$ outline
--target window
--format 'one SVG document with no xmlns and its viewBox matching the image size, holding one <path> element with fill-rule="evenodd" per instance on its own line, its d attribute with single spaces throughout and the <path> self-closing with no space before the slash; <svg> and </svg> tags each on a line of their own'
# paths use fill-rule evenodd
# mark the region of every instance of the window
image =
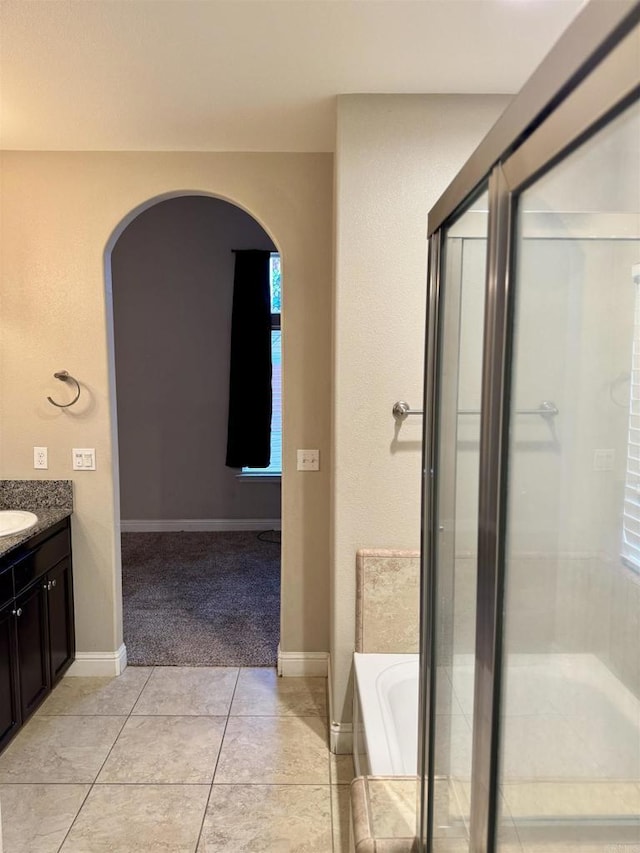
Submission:
<svg viewBox="0 0 640 853">
<path fill-rule="evenodd" d="M 243 468 L 241 473 L 251 475 L 266 475 L 277 476 L 281 474 L 282 468 L 282 457 L 281 362 L 281 272 L 280 257 L 278 253 L 271 253 L 270 262 L 271 320 L 272 374 L 272 408 L 271 431 L 271 451 L 270 464 L 268 468 Z"/>
<path fill-rule="evenodd" d="M 634 264 L 632 271 L 635 293 L 634 331 L 632 355 L 628 442 L 627 447 L 627 470 L 625 483 L 622 555 L 623 561 L 631 568 L 640 571 L 640 264 Z"/>
</svg>

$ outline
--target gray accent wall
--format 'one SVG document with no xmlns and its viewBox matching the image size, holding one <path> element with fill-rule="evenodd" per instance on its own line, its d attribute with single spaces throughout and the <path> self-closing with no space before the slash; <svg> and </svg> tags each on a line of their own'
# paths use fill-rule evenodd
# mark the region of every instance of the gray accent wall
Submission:
<svg viewBox="0 0 640 853">
<path fill-rule="evenodd" d="M 248 213 L 223 200 L 201 196 L 185 196 L 156 203 L 132 221 L 119 238 L 112 252 L 112 265 L 121 511 L 122 520 L 233 519 L 272 519 L 280 517 L 280 483 L 241 482 L 225 464 L 234 257 L 232 248 L 276 249 L 268 235 Z"/>
</svg>

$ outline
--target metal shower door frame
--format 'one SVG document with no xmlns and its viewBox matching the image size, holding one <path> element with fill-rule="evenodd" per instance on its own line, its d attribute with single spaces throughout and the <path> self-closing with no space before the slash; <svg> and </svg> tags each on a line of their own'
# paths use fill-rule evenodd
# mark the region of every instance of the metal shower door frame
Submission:
<svg viewBox="0 0 640 853">
<path fill-rule="evenodd" d="M 435 696 L 437 570 L 436 561 L 438 473 L 437 469 L 440 350 L 440 317 L 444 235 L 483 183 L 489 177 L 489 223 L 482 378 L 477 599 L 471 796 L 470 853 L 492 853 L 496 850 L 502 658 L 502 636 L 511 376 L 514 306 L 515 239 L 519 194 L 640 97 L 640 2 L 627 0 L 596 0 L 587 7 L 500 120 L 429 214 L 429 268 L 427 336 L 425 372 L 421 581 L 421 635 L 419 765 L 421 776 L 418 830 L 420 850 L 432 853 L 433 755 Z M 552 72 L 564 67 L 565 74 L 552 89 Z"/>
</svg>

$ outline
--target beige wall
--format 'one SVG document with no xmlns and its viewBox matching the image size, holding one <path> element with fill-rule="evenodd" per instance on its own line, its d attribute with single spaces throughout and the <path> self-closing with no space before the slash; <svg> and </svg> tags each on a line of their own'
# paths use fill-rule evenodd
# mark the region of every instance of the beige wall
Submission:
<svg viewBox="0 0 640 853">
<path fill-rule="evenodd" d="M 393 402 L 403 398 L 414 407 L 421 407 L 424 346 L 427 212 L 507 104 L 506 96 L 402 96 L 356 95 L 339 97 L 336 148 L 334 350 L 332 557 L 332 614 L 331 645 L 333 721 L 351 720 L 350 673 L 355 631 L 355 552 L 360 548 L 416 549 L 420 544 L 421 418 L 410 418 L 398 429 L 390 413 Z"/>
<path fill-rule="evenodd" d="M 32 445 L 48 445 L 50 462 L 45 478 L 73 478 L 75 494 L 73 529 L 78 650 L 85 652 L 115 650 L 121 642 L 120 575 L 118 538 L 118 498 L 113 472 L 115 450 L 111 402 L 111 366 L 108 359 L 109 301 L 105 297 L 105 249 L 131 212 L 155 198 L 192 191 L 224 197 L 251 213 L 269 232 L 283 255 L 283 279 L 288 283 L 283 302 L 284 420 L 282 647 L 285 651 L 320 651 L 328 649 L 329 460 L 332 161 L 331 155 L 180 153 L 75 153 L 3 152 L 2 161 L 0 268 L 2 331 L 0 346 L 1 437 L 0 478 L 33 478 Z M 79 405 L 67 411 L 52 408 L 46 401 L 46 394 L 65 392 L 51 374 L 65 368 L 82 382 L 83 392 Z M 96 446 L 98 471 L 72 473 L 70 451 L 73 446 Z M 295 472 L 295 448 L 319 447 L 324 464 L 319 473 Z"/>
<path fill-rule="evenodd" d="M 148 208 L 127 227 L 111 252 L 116 368 L 121 517 L 127 520 L 221 519 L 280 519 L 280 481 L 255 482 L 238 479 L 238 470 L 225 467 L 226 456 L 234 260 L 233 249 L 249 248 L 275 250 L 270 237 L 250 215 L 225 201 L 208 197 L 189 196 L 167 200 Z"/>
</svg>

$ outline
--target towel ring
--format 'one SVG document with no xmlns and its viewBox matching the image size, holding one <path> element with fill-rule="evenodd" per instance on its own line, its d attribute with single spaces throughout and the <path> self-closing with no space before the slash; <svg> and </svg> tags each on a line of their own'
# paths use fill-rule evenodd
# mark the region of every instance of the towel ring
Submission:
<svg viewBox="0 0 640 853">
<path fill-rule="evenodd" d="M 78 381 L 65 370 L 58 372 L 54 373 L 54 378 L 58 379 L 64 382 L 72 381 L 75 385 L 77 390 L 76 396 L 69 403 L 63 404 L 57 403 L 48 395 L 47 400 L 53 405 L 59 408 L 66 408 L 75 404 L 79 400 L 81 389 Z"/>
</svg>

